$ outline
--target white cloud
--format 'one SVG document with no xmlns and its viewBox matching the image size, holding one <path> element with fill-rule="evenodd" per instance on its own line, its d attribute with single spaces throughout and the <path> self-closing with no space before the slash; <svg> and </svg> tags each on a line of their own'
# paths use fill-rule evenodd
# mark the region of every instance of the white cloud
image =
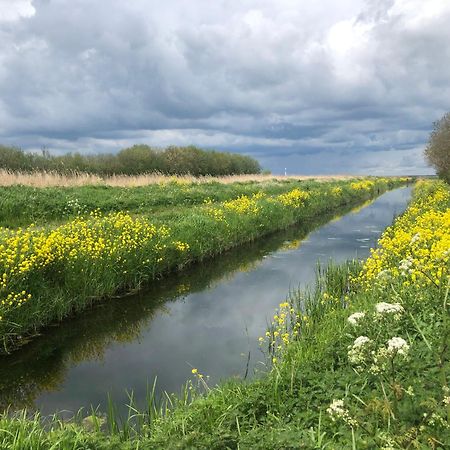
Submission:
<svg viewBox="0 0 450 450">
<path fill-rule="evenodd" d="M 450 45 L 450 3 L 446 0 L 347 0 L 343 1 L 247 0 L 243 2 L 195 0 L 112 2 L 105 0 L 54 1 L 8 1 L 0 14 L 16 17 L 0 23 L 0 141 L 38 149 L 42 144 L 55 149 L 112 150 L 139 140 L 158 145 L 192 143 L 208 147 L 221 147 L 258 154 L 276 168 L 278 159 L 291 158 L 302 171 L 307 160 L 313 166 L 327 151 L 336 168 L 349 166 L 342 151 L 356 155 L 367 153 L 373 171 L 377 162 L 382 169 L 389 155 L 409 155 L 414 162 L 433 122 L 450 107 Z M 392 156 L 393 165 L 407 167 L 400 156 Z M 365 167 L 364 158 L 354 157 L 361 170 Z M 423 161 L 419 158 L 416 168 L 423 168 Z"/>
<path fill-rule="evenodd" d="M 32 4 L 32 0 L 0 0 L 0 22 L 12 22 L 20 19 L 21 18 L 25 18 L 33 16 L 35 13 L 35 9 Z"/>
</svg>

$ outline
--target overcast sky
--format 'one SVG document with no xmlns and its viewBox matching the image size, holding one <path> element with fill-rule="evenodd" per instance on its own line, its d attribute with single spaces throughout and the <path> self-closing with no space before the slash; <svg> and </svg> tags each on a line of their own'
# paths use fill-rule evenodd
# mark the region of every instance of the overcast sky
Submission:
<svg viewBox="0 0 450 450">
<path fill-rule="evenodd" d="M 279 174 L 286 166 L 289 173 L 368 173 L 372 174 L 430 173 L 421 155 L 433 122 L 450 109 L 450 0 L 165 0 L 0 0 L 0 143 L 31 149 L 47 148 L 53 151 L 112 152 L 136 142 L 159 146 L 196 144 L 202 147 L 242 152 L 257 158 L 263 166 Z"/>
</svg>

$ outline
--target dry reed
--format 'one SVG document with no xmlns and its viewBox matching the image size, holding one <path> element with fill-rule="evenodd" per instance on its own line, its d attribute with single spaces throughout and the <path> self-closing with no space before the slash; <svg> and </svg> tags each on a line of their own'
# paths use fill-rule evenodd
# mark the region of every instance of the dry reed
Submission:
<svg viewBox="0 0 450 450">
<path fill-rule="evenodd" d="M 209 176 L 201 177 L 197 177 L 186 175 L 172 176 L 154 173 L 129 176 L 130 175 L 115 175 L 106 177 L 102 177 L 94 174 L 84 173 L 60 174 L 56 172 L 16 172 L 0 169 L 0 186 L 23 185 L 37 187 L 68 186 L 103 185 L 122 187 L 132 187 L 143 186 L 153 184 L 174 182 L 185 183 L 201 183 L 218 182 L 226 184 L 237 182 L 257 182 L 272 181 L 295 180 L 308 180 L 313 179 L 321 181 L 338 180 L 350 179 L 355 177 L 344 175 L 322 176 L 312 176 L 294 175 L 284 176 L 262 175 L 236 175 L 216 177 Z"/>
</svg>

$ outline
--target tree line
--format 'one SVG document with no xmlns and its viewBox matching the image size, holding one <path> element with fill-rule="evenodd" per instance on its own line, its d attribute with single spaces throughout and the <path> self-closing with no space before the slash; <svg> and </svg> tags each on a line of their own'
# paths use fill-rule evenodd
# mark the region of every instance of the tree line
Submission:
<svg viewBox="0 0 450 450">
<path fill-rule="evenodd" d="M 189 174 L 195 176 L 216 176 L 261 173 L 261 167 L 256 159 L 235 153 L 204 150 L 194 146 L 170 146 L 164 149 L 155 148 L 147 145 L 136 145 L 123 149 L 116 154 L 101 154 L 83 155 L 79 153 L 70 153 L 63 155 L 51 155 L 49 151 L 43 149 L 40 154 L 27 152 L 19 148 L 4 146 L 0 145 L 0 168 L 12 171 L 53 171 L 61 173 L 86 172 L 103 176 L 108 176 L 116 174 L 135 175 L 146 173 L 158 173 L 170 175 L 178 175 Z"/>
</svg>

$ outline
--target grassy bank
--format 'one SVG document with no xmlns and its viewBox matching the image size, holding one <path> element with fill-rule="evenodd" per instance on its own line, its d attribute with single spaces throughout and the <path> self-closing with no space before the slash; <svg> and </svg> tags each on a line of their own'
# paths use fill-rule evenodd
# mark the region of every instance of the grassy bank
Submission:
<svg viewBox="0 0 450 450">
<path fill-rule="evenodd" d="M 229 383 L 187 406 L 180 404 L 173 412 L 151 424 L 150 448 L 184 448 L 236 448 L 269 449 L 292 448 L 385 448 L 447 448 L 450 438 L 450 338 L 449 305 L 450 193 L 448 185 L 436 184 L 420 184 L 416 191 L 416 200 L 394 226 L 387 229 L 379 243 L 379 247 L 362 267 L 358 264 L 330 267 L 319 275 L 317 286 L 313 294 L 298 293 L 287 303 L 282 304 L 274 319 L 272 328 L 262 340 L 270 349 L 273 366 L 266 378 L 247 384 Z"/>
<path fill-rule="evenodd" d="M 277 195 L 268 195 L 261 191 L 251 196 L 244 196 L 218 203 L 210 202 L 191 209 L 170 223 L 158 222 L 152 223 L 143 217 L 135 217 L 123 212 L 104 215 L 95 210 L 86 217 L 81 216 L 60 226 L 48 229 L 32 227 L 14 230 L 0 229 L 0 337 L 6 350 L 19 343 L 21 337 L 35 333 L 42 326 L 81 310 L 96 300 L 136 289 L 143 283 L 198 260 L 216 255 L 230 248 L 311 217 L 354 201 L 362 201 L 405 181 L 376 179 L 363 181 L 319 184 L 308 191 L 296 189 Z"/>
<path fill-rule="evenodd" d="M 93 211 L 105 213 L 124 211 L 138 215 L 145 215 L 153 217 L 162 213 L 174 215 L 188 208 L 206 202 L 220 202 L 244 195 L 249 196 L 259 193 L 274 195 L 298 188 L 307 191 L 318 188 L 321 183 L 313 181 L 288 180 L 284 181 L 270 180 L 263 182 L 245 182 L 223 183 L 219 181 L 201 182 L 190 182 L 181 178 L 167 178 L 162 182 L 133 188 L 92 185 L 85 186 L 37 188 L 17 185 L 0 187 L 0 227 L 13 228 L 27 226 L 33 223 L 37 225 L 46 225 L 53 222 L 61 223 Z"/>
<path fill-rule="evenodd" d="M 315 291 L 293 294 L 289 302 L 282 303 L 267 334 L 261 338 L 261 345 L 267 349 L 270 368 L 265 377 L 246 383 L 230 381 L 210 391 L 201 372 L 193 370 L 194 383 L 209 392 L 204 396 L 188 385 L 184 396 L 169 399 L 165 408 L 156 409 L 150 398 L 148 411 L 131 411 L 134 417 L 121 426 L 111 416 L 107 422 L 110 434 L 101 431 L 105 418 L 92 416 L 81 424 L 52 421 L 44 428 L 38 417 L 3 415 L 0 421 L 0 446 L 15 449 L 147 448 L 250 449 L 359 449 L 446 448 L 450 440 L 450 342 L 449 303 L 450 189 L 445 184 L 429 183 L 417 186 L 415 200 L 403 216 L 385 231 L 377 249 L 364 265 L 353 263 L 329 267 L 318 274 Z M 139 425 L 133 431 L 131 423 Z"/>
</svg>

